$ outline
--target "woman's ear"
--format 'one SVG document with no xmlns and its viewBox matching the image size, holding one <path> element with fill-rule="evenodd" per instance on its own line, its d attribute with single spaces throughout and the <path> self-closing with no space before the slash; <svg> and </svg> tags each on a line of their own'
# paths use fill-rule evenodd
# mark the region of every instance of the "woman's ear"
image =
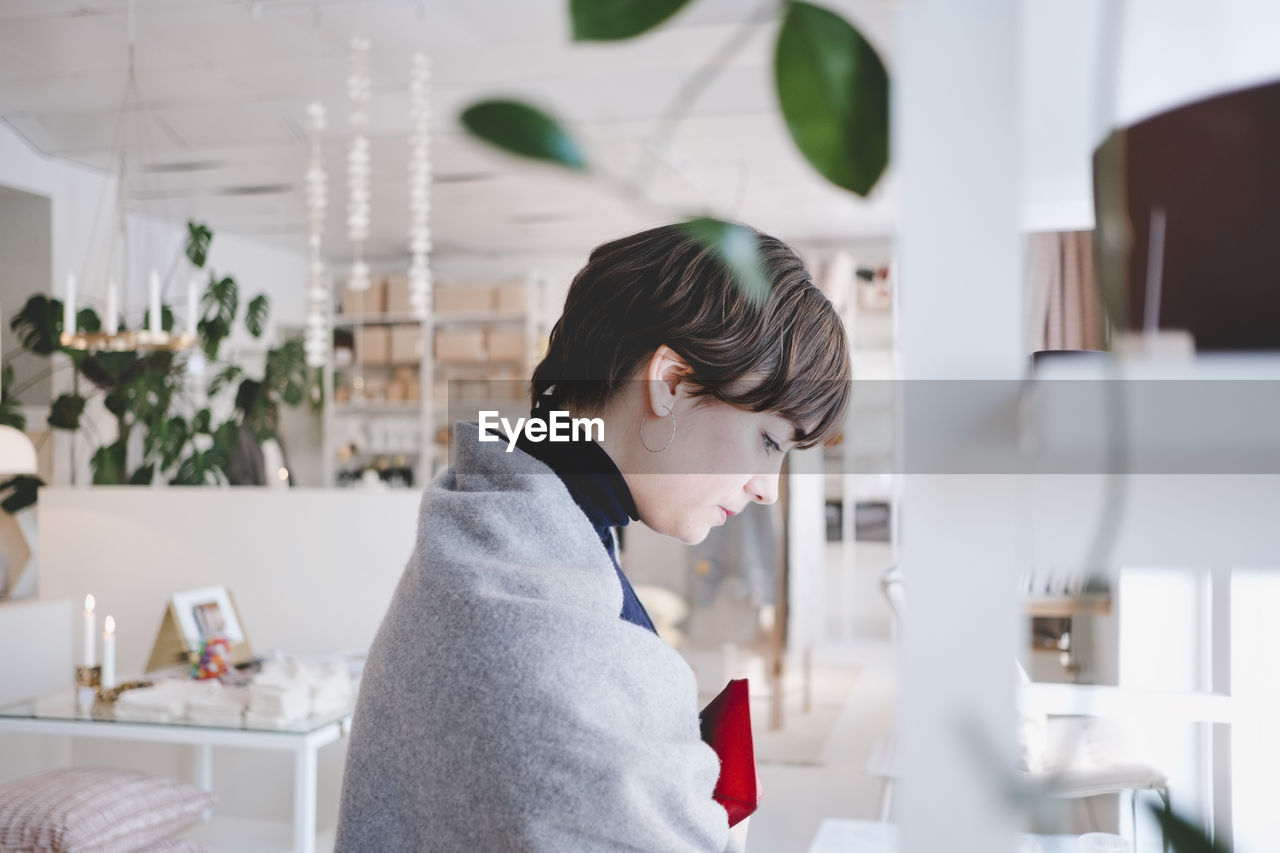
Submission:
<svg viewBox="0 0 1280 853">
<path fill-rule="evenodd" d="M 655 416 L 662 417 L 675 410 L 678 399 L 686 394 L 689 377 L 692 373 L 692 369 L 686 361 L 672 349 L 664 344 L 658 347 L 650 358 L 644 374 L 648 389 L 648 406 Z"/>
</svg>

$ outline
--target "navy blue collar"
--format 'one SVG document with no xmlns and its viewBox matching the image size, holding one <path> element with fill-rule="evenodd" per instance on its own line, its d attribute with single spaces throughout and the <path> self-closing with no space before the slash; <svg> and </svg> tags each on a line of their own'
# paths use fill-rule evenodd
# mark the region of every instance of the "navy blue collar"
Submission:
<svg viewBox="0 0 1280 853">
<path fill-rule="evenodd" d="M 602 537 L 606 528 L 626 526 L 630 520 L 638 520 L 638 512 L 626 481 L 612 459 L 599 444 L 591 440 L 572 442 L 529 441 L 522 431 L 517 441 L 517 447 L 546 464 L 561 478 L 570 494 Z"/>
</svg>

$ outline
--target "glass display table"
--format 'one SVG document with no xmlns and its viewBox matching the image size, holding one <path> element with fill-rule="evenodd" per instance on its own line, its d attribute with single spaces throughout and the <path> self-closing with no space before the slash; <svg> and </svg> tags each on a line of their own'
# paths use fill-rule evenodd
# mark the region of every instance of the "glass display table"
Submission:
<svg viewBox="0 0 1280 853">
<path fill-rule="evenodd" d="M 67 737 L 187 745 L 195 747 L 196 784 L 207 791 L 212 789 L 214 746 L 286 751 L 294 754 L 293 849 L 299 853 L 316 853 L 316 831 L 317 750 L 348 734 L 355 698 L 344 707 L 300 719 L 268 725 L 257 719 L 253 723 L 219 724 L 182 719 L 158 722 L 118 718 L 112 706 L 99 703 L 88 705 L 78 704 L 75 690 L 71 689 L 0 707 L 0 734 Z"/>
</svg>

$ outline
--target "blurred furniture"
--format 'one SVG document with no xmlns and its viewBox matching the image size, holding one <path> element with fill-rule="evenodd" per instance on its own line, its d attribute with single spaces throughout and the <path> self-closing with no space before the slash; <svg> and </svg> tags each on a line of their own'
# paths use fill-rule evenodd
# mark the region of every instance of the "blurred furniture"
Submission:
<svg viewBox="0 0 1280 853">
<path fill-rule="evenodd" d="M 1157 768 L 1139 761 L 1128 760 L 1122 731 L 1109 721 L 1078 715 L 1051 716 L 1036 709 L 1022 708 L 1019 715 L 1020 772 L 1028 782 L 1040 783 L 1050 796 L 1084 802 L 1091 796 L 1129 793 L 1136 835 L 1138 799 L 1142 791 L 1155 792 L 1166 805 L 1170 802 L 1167 776 Z M 891 816 L 893 791 L 896 780 L 896 736 L 892 735 L 874 744 L 865 768 L 866 774 L 882 782 L 878 816 L 882 822 Z M 894 564 L 881 576 L 881 590 L 892 611 L 896 630 L 901 630 L 906 614 L 906 592 L 902 572 Z M 1032 684 L 1021 666 L 1015 662 L 1018 676 L 1023 685 Z"/>
<path fill-rule="evenodd" d="M 1114 324 L 1132 330 L 1176 329 L 1190 331 L 1197 351 L 1280 349 L 1280 325 L 1273 322 L 1280 304 L 1274 273 L 1280 265 L 1280 241 L 1275 240 L 1275 224 L 1280 218 L 1280 170 L 1274 153 L 1280 145 L 1280 81 L 1202 99 L 1155 115 L 1112 133 L 1094 153 L 1093 169 L 1099 244 L 1099 278 Z"/>
<path fill-rule="evenodd" d="M 293 849 L 298 853 L 314 853 L 316 846 L 317 751 L 321 747 L 339 740 L 349 729 L 353 709 L 349 707 L 333 713 L 313 716 L 294 724 L 270 729 L 253 727 L 249 724 L 223 727 L 178 723 L 125 722 L 114 719 L 109 708 L 103 712 L 98 705 L 86 708 L 77 705 L 74 690 L 65 690 L 32 699 L 0 707 L 0 734 L 14 734 L 24 736 L 62 736 L 93 739 L 188 745 L 195 747 L 195 782 L 202 790 L 212 790 L 213 746 L 292 752 L 295 760 L 294 780 Z"/>
</svg>

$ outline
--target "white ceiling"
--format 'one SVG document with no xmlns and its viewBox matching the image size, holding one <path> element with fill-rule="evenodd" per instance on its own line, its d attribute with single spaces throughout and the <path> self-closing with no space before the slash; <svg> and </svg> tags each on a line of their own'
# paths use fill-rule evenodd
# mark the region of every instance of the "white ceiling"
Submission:
<svg viewBox="0 0 1280 853">
<path fill-rule="evenodd" d="M 331 190 L 326 253 L 342 258 L 349 250 L 344 235 L 347 44 L 359 32 L 372 40 L 373 233 L 366 254 L 390 259 L 407 253 L 408 72 L 412 52 L 425 46 L 433 62 L 433 230 L 437 254 L 576 252 L 636 228 L 699 211 L 734 216 L 791 240 L 822 241 L 888 235 L 896 209 L 891 174 L 868 202 L 826 184 L 796 153 L 778 115 L 771 82 L 773 23 L 747 24 L 745 44 L 679 125 L 645 202 L 621 197 L 606 179 L 580 177 L 492 152 L 463 133 L 456 117 L 469 102 L 494 95 L 520 96 L 552 110 L 584 144 L 598 170 L 619 176 L 632 174 L 672 97 L 759 6 L 746 0 L 697 0 L 657 32 L 624 43 L 583 45 L 569 41 L 566 0 L 263 0 L 135 0 L 138 83 L 148 110 L 119 118 L 127 74 L 128 0 L 5 0 L 0 3 L 0 116 L 42 153 L 108 169 L 119 127 L 142 163 L 129 182 L 130 208 L 175 220 L 201 219 L 215 229 L 303 249 L 304 210 L 300 184 L 309 150 L 304 130 L 306 104 L 320 96 L 331 114 L 325 147 Z M 896 5 L 892 0 L 829 2 L 861 27 L 891 67 Z"/>
</svg>

